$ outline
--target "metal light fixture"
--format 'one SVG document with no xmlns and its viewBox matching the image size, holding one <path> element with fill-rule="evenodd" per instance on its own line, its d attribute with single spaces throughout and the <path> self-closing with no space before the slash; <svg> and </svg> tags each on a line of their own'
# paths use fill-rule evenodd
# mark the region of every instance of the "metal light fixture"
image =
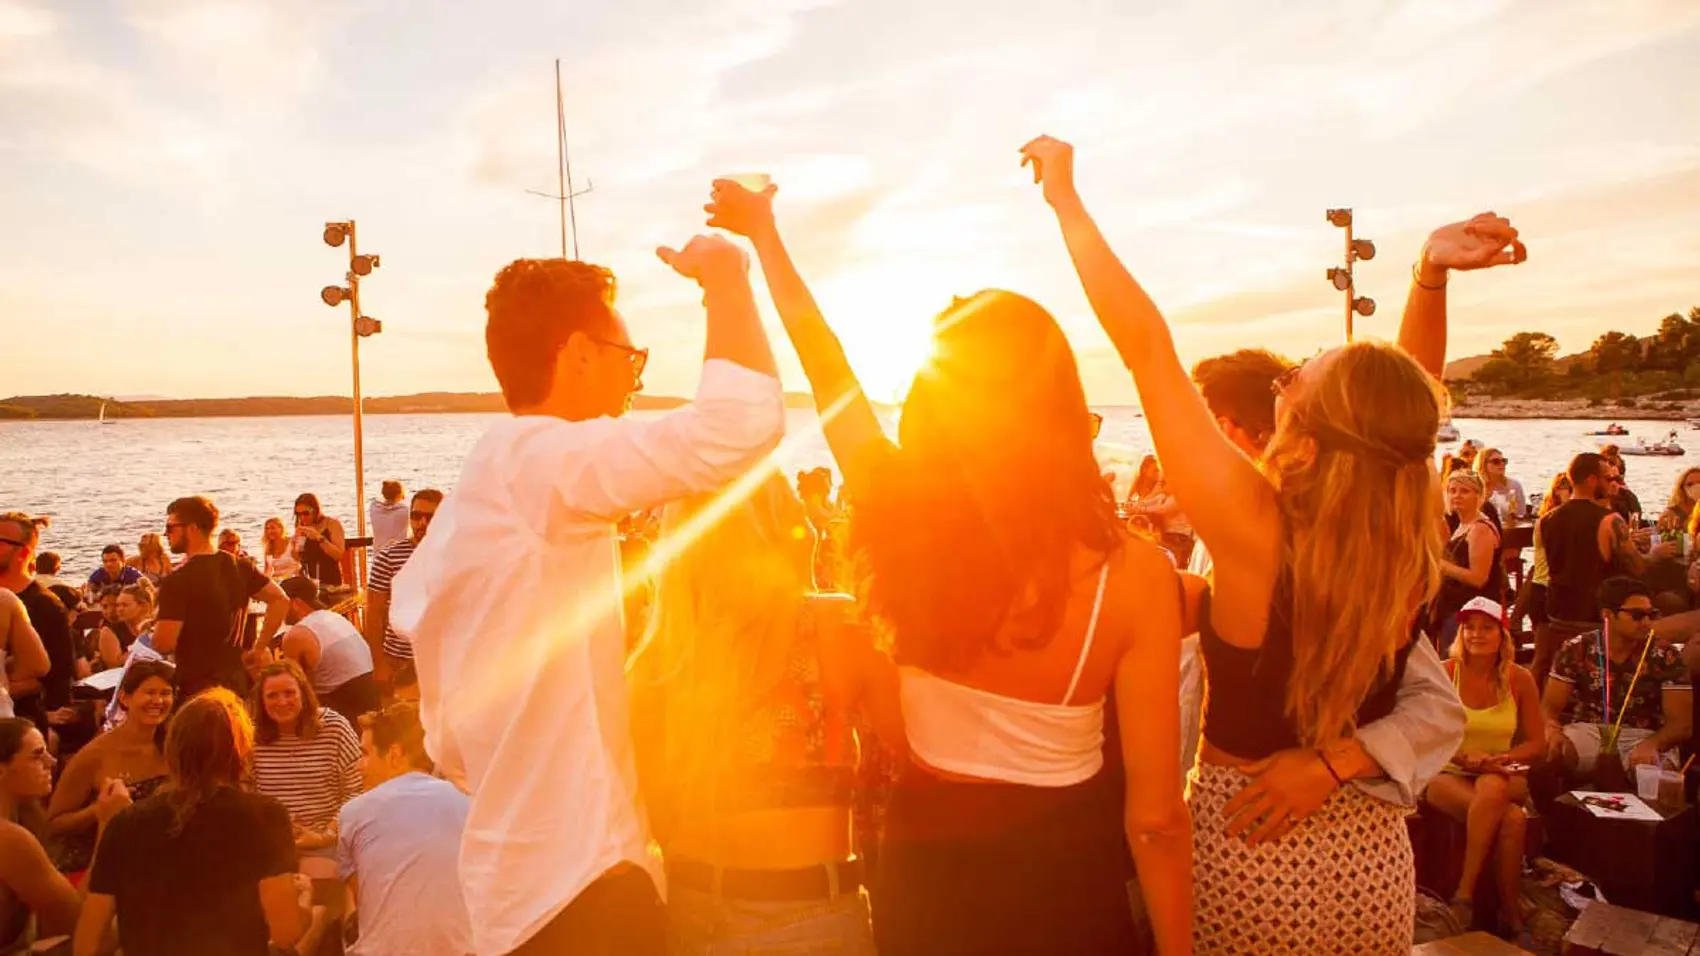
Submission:
<svg viewBox="0 0 1700 956">
<path fill-rule="evenodd" d="M 1346 339 L 1349 343 L 1354 338 L 1354 315 L 1368 317 L 1374 314 L 1375 304 L 1373 299 L 1355 295 L 1353 270 L 1354 263 L 1359 260 L 1366 261 L 1373 259 L 1376 253 L 1374 243 L 1367 239 L 1355 239 L 1353 235 L 1353 214 L 1351 208 L 1334 208 L 1326 210 L 1326 219 L 1332 225 L 1345 231 L 1345 263 L 1343 267 L 1330 267 L 1326 275 L 1334 288 L 1344 294 Z"/>
<path fill-rule="evenodd" d="M 360 303 L 360 280 L 380 266 L 380 256 L 373 254 L 359 254 L 356 225 L 353 220 L 326 222 L 323 233 L 323 242 L 332 247 L 348 246 L 348 267 L 345 277 L 346 285 L 330 285 L 321 289 L 321 299 L 327 306 L 336 307 L 347 301 L 350 307 L 351 355 L 356 503 L 364 503 L 363 418 L 359 356 L 359 340 L 382 332 L 382 321 L 364 315 Z M 358 536 L 364 538 L 368 534 L 366 508 L 356 507 Z M 366 552 L 361 550 L 357 566 L 357 585 L 364 587 L 366 576 Z"/>
</svg>

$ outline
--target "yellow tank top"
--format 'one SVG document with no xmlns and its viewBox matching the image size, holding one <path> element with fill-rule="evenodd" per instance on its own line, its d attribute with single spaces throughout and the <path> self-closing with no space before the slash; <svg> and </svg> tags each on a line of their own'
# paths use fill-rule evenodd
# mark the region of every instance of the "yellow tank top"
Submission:
<svg viewBox="0 0 1700 956">
<path fill-rule="evenodd" d="M 1518 724 L 1518 712 L 1514 696 L 1508 688 L 1494 706 L 1481 709 L 1470 708 L 1465 704 L 1466 720 L 1465 734 L 1460 748 L 1461 752 L 1492 755 L 1508 752 L 1512 747 Z M 1454 663 L 1453 679 L 1455 690 L 1460 686 L 1460 666 Z M 1458 769 L 1449 765 L 1448 770 Z"/>
</svg>

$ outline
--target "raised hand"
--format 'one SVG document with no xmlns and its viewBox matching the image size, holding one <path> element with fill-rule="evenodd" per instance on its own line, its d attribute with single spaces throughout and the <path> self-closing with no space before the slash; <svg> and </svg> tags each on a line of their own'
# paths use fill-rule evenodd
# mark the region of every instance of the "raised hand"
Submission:
<svg viewBox="0 0 1700 956">
<path fill-rule="evenodd" d="M 132 803 L 132 798 L 126 783 L 121 778 L 106 778 L 100 785 L 95 805 L 96 818 L 102 823 L 108 822 Z"/>
<path fill-rule="evenodd" d="M 748 256 L 728 239 L 720 236 L 699 235 L 694 237 L 681 250 L 663 246 L 657 249 L 657 256 L 682 276 L 701 282 L 717 277 L 747 275 L 749 262 Z"/>
<path fill-rule="evenodd" d="M 706 224 L 711 227 L 723 229 L 753 239 L 775 230 L 772 201 L 778 187 L 770 182 L 761 192 L 752 191 L 734 180 L 718 179 L 712 183 L 711 201 L 703 207 L 709 217 Z"/>
<path fill-rule="evenodd" d="M 1485 212 L 1465 221 L 1443 226 L 1432 233 L 1423 249 L 1423 265 L 1465 271 L 1519 264 L 1527 259 L 1527 249 L 1520 240 L 1518 230 L 1506 219 L 1492 212 Z"/>
<path fill-rule="evenodd" d="M 1076 193 L 1074 179 L 1074 147 L 1068 143 L 1049 136 L 1040 136 L 1021 147 L 1022 167 L 1032 165 L 1034 182 L 1042 185 L 1042 193 L 1047 202 L 1054 206 L 1062 200 L 1075 198 Z"/>
</svg>

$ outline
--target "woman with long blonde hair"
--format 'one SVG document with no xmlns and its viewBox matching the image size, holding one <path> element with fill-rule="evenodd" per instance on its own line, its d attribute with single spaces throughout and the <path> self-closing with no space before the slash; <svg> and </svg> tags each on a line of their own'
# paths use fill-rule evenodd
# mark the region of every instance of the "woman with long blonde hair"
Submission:
<svg viewBox="0 0 1700 956">
<path fill-rule="evenodd" d="M 1428 803 L 1466 826 L 1466 845 L 1460 880 L 1453 896 L 1453 910 L 1462 926 L 1472 926 L 1474 891 L 1490 852 L 1498 846 L 1495 876 L 1498 885 L 1501 923 L 1514 934 L 1523 928 L 1520 887 L 1527 818 L 1522 806 L 1529 793 L 1527 775 L 1530 764 L 1545 751 L 1546 739 L 1539 694 L 1532 673 L 1515 663 L 1516 647 L 1498 604 L 1486 598 L 1475 598 L 1458 611 L 1458 637 L 1445 664 L 1467 712 L 1465 738 L 1446 773 L 1435 779 L 1424 794 Z"/>
<path fill-rule="evenodd" d="M 272 515 L 264 522 L 261 544 L 262 571 L 267 576 L 279 582 L 300 574 L 301 565 L 293 553 L 292 540 L 281 517 Z"/>
<path fill-rule="evenodd" d="M 126 563 L 135 568 L 156 588 L 173 570 L 169 556 L 166 551 L 162 537 L 158 532 L 146 532 L 139 538 L 137 554 L 131 557 Z"/>
<path fill-rule="evenodd" d="M 1444 286 L 1448 272 L 1519 260 L 1523 252 L 1509 223 L 1488 214 L 1435 231 L 1422 252 L 1398 346 L 1361 341 L 1325 352 L 1277 383 L 1277 428 L 1260 462 L 1248 459 L 1222 432 L 1182 366 L 1168 324 L 1101 235 L 1073 186 L 1073 147 L 1043 136 L 1022 150 L 1055 213 L 1091 305 L 1133 377 L 1171 487 L 1216 563 L 1197 615 L 1209 686 L 1199 759 L 1190 776 L 1196 887 L 1193 943 L 1201 953 L 1409 953 L 1416 886 L 1404 810 L 1342 783 L 1381 772 L 1352 734 L 1356 727 L 1388 713 L 1410 654 L 1429 654 L 1418 629 L 1420 607 L 1440 589 L 1443 522 L 1432 454 L 1447 402 L 1437 377 L 1444 362 Z M 1263 773 L 1314 780 L 1301 801 L 1264 785 Z"/>
<path fill-rule="evenodd" d="M 864 953 L 870 946 L 869 910 L 856 846 L 864 835 L 851 832 L 851 800 L 859 748 L 851 720 L 860 713 L 900 734 L 895 671 L 853 619 L 854 603 L 845 595 L 812 593 L 813 536 L 803 504 L 777 472 L 757 485 L 746 501 L 726 507 L 722 495 L 703 496 L 668 506 L 659 548 L 670 555 L 658 578 L 657 601 L 645 639 L 632 661 L 633 724 L 643 790 L 655 836 L 664 849 L 669 881 L 668 919 L 680 952 L 706 954 L 731 944 L 810 943 L 810 952 Z"/>
</svg>

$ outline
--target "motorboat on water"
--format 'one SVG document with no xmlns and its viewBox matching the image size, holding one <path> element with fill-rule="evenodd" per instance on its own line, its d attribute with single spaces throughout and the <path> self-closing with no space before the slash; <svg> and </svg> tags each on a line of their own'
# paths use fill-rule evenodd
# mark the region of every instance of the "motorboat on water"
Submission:
<svg viewBox="0 0 1700 956">
<path fill-rule="evenodd" d="M 1456 427 L 1450 422 L 1444 422 L 1440 426 L 1437 432 L 1436 441 L 1439 443 L 1445 443 L 1456 442 L 1460 440 L 1460 433 Z"/>
<path fill-rule="evenodd" d="M 1620 425 L 1613 423 L 1603 430 L 1587 432 L 1583 435 L 1590 436 L 1615 437 L 1628 437 L 1630 433 L 1628 429 Z"/>
<path fill-rule="evenodd" d="M 1672 430 L 1664 440 L 1648 444 L 1644 439 L 1639 439 L 1633 444 L 1624 445 L 1619 448 L 1620 454 L 1627 456 L 1654 456 L 1675 457 L 1685 455 L 1685 451 L 1676 441 L 1677 434 Z"/>
</svg>

